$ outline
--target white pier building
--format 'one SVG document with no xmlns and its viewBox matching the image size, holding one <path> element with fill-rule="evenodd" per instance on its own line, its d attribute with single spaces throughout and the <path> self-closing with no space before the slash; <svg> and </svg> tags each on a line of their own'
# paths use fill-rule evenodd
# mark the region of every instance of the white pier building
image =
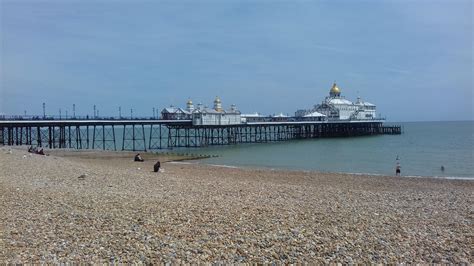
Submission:
<svg viewBox="0 0 474 266">
<path fill-rule="evenodd" d="M 371 103 L 362 101 L 359 96 L 355 103 L 351 102 L 341 95 L 341 91 L 335 82 L 330 90 L 329 94 L 321 104 L 315 105 L 312 109 L 308 110 L 298 110 L 295 114 L 296 117 L 305 117 L 309 115 L 314 113 L 318 114 L 323 115 L 329 120 L 371 120 L 376 119 L 376 105 Z"/>
<path fill-rule="evenodd" d="M 174 107 L 164 108 L 161 113 L 162 115 L 162 119 L 169 120 L 192 120 L 192 125 L 228 125 L 241 124 L 241 114 L 235 105 L 231 105 L 230 110 L 224 110 L 222 107 L 222 103 L 220 98 L 216 97 L 214 101 L 214 107 L 211 109 L 206 107 L 202 107 L 202 104 L 198 104 L 197 108 L 194 108 L 193 102 L 189 99 L 186 105 L 186 109 L 178 108 Z"/>
<path fill-rule="evenodd" d="M 214 109 L 203 108 L 199 107 L 192 112 L 192 121 L 193 125 L 228 125 L 241 124 L 241 114 L 234 104 L 230 106 L 232 107 L 228 110 L 223 110 L 222 105 L 220 98 L 216 97 L 214 101 Z"/>
</svg>

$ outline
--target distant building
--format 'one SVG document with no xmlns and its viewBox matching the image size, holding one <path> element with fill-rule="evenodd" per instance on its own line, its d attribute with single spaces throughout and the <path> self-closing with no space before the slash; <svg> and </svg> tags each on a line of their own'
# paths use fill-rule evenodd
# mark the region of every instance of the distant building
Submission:
<svg viewBox="0 0 474 266">
<path fill-rule="evenodd" d="M 315 105 L 313 109 L 307 110 L 300 110 L 296 111 L 295 116 L 299 118 L 303 117 L 308 117 L 308 115 L 314 114 L 317 116 L 319 114 L 324 115 L 324 118 L 330 120 L 370 120 L 376 118 L 376 106 L 368 102 L 364 102 L 359 97 L 355 103 L 348 100 L 341 96 L 341 91 L 335 82 L 330 90 L 329 95 L 321 104 Z M 318 114 L 315 114 L 316 111 Z"/>
<path fill-rule="evenodd" d="M 226 125 L 241 124 L 241 114 L 234 104 L 230 106 L 232 107 L 228 110 L 224 110 L 222 107 L 222 103 L 219 97 L 215 97 L 213 110 L 206 107 L 202 108 L 202 104 L 198 104 L 197 108 L 194 108 L 193 102 L 190 99 L 186 104 L 186 109 L 179 108 L 172 106 L 168 108 L 164 108 L 161 113 L 162 119 L 167 120 L 191 120 L 193 125 Z"/>
<path fill-rule="evenodd" d="M 297 121 L 322 121 L 326 120 L 326 115 L 320 113 L 315 111 L 316 112 L 308 113 L 306 114 L 301 117 L 298 117 Z"/>
<path fill-rule="evenodd" d="M 232 107 L 228 110 L 223 110 L 222 105 L 220 98 L 216 97 L 214 101 L 214 109 L 203 108 L 199 108 L 194 110 L 192 114 L 192 119 L 193 125 L 228 125 L 241 124 L 241 114 L 234 104 L 230 106 Z"/>
<path fill-rule="evenodd" d="M 278 122 L 287 121 L 289 120 L 289 116 L 282 114 L 284 113 L 279 113 L 281 114 L 274 115 L 271 117 L 271 121 L 274 122 Z"/>
<path fill-rule="evenodd" d="M 241 119 L 242 123 L 253 122 L 264 122 L 266 117 L 256 112 L 255 113 L 249 114 L 241 114 Z"/>
<path fill-rule="evenodd" d="M 359 119 L 376 119 L 376 105 L 375 105 L 371 103 L 362 101 L 360 97 L 358 97 L 357 100 L 358 101 L 354 104 L 356 105 L 360 108 L 358 110 L 356 113 L 356 118 Z"/>
<path fill-rule="evenodd" d="M 181 108 L 173 107 L 175 106 L 171 106 L 167 108 L 164 108 L 161 112 L 162 119 L 167 120 L 190 120 L 191 118 L 191 112 L 188 111 Z"/>
</svg>

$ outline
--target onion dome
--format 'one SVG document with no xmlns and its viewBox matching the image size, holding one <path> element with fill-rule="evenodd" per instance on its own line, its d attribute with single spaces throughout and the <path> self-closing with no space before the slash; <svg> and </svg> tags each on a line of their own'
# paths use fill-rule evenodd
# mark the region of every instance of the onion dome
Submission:
<svg viewBox="0 0 474 266">
<path fill-rule="evenodd" d="M 223 111 L 221 101 L 219 97 L 217 95 L 214 101 L 214 110 L 218 112 L 219 112 Z"/>
<path fill-rule="evenodd" d="M 341 92 L 342 91 L 338 88 L 336 83 L 334 81 L 332 88 L 330 90 L 330 96 L 333 97 L 340 96 Z"/>
<path fill-rule="evenodd" d="M 194 106 L 192 101 L 190 98 L 187 102 L 186 107 L 187 107 L 187 111 L 192 112 L 194 110 Z"/>
</svg>

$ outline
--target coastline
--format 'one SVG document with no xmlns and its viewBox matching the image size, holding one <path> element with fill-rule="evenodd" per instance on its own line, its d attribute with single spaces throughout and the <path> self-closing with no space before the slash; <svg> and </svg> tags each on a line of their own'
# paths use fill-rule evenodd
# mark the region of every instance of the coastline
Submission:
<svg viewBox="0 0 474 266">
<path fill-rule="evenodd" d="M 144 154 L 145 163 L 137 163 L 123 153 L 118 157 L 108 152 L 94 152 L 85 156 L 76 156 L 66 151 L 52 151 L 50 156 L 29 155 L 23 150 L 13 149 L 10 155 L 7 147 L 1 147 L 0 152 L 1 171 L 0 176 L 0 217 L 2 232 L 0 239 L 0 261 L 11 263 L 44 262 L 186 262 L 190 263 L 209 262 L 235 263 L 244 262 L 277 262 L 406 263 L 473 263 L 469 242 L 474 232 L 472 228 L 472 213 L 474 182 L 467 180 L 455 180 L 436 178 L 415 178 L 286 170 L 255 169 L 213 166 L 186 162 L 172 162 L 159 155 L 164 172 L 154 173 L 152 167 L 155 157 Z"/>
</svg>

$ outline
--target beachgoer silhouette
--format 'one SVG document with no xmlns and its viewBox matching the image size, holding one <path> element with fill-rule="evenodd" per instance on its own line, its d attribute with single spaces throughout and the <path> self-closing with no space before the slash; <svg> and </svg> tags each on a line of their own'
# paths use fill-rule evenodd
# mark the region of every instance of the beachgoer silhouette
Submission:
<svg viewBox="0 0 474 266">
<path fill-rule="evenodd" d="M 135 154 L 134 161 L 137 162 L 142 162 L 145 160 L 140 156 L 139 152 L 136 156 Z"/>
<path fill-rule="evenodd" d="M 400 176 L 401 172 L 400 159 L 398 154 L 397 153 L 396 162 L 396 176 Z"/>
<path fill-rule="evenodd" d="M 401 167 L 399 162 L 397 162 L 396 169 L 396 176 L 400 176 L 401 174 Z"/>
<path fill-rule="evenodd" d="M 441 168 L 441 172 L 442 170 L 444 173 L 445 168 L 442 164 Z"/>
<path fill-rule="evenodd" d="M 161 165 L 160 161 L 157 161 L 154 166 L 154 172 L 159 172 L 160 167 Z"/>
</svg>

